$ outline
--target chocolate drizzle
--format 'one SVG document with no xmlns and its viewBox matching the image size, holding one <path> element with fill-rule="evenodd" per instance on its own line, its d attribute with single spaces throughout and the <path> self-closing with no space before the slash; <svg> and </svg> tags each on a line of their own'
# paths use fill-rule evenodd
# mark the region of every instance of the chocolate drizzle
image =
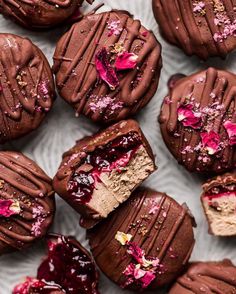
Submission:
<svg viewBox="0 0 236 294">
<path fill-rule="evenodd" d="M 83 0 L 42 0 L 44 1 L 36 0 L 2 0 L 0 3 L 0 12 L 4 15 L 11 18 L 12 20 L 29 29 L 43 29 L 47 28 L 52 27 L 66 21 L 78 8 L 83 2 Z M 91 0 L 87 0 L 87 2 L 91 3 Z"/>
<path fill-rule="evenodd" d="M 177 281 L 168 294 L 188 294 L 192 293 L 197 294 L 202 294 L 203 292 L 207 294 L 215 293 L 220 294 L 232 293 L 236 293 L 236 267 L 229 260 L 225 260 L 221 262 L 198 262 L 191 264 L 187 272 L 181 277 Z"/>
<path fill-rule="evenodd" d="M 171 282 L 179 273 L 187 262 L 191 254 L 194 245 L 194 241 L 191 218 L 185 208 L 179 205 L 167 195 L 147 189 L 140 189 L 135 191 L 133 196 L 119 208 L 105 221 L 88 232 L 88 236 L 92 252 L 96 262 L 102 271 L 112 280 L 121 286 L 126 283 L 126 277 L 123 273 L 128 264 L 132 263 L 132 258 L 126 254 L 126 249 L 115 240 L 115 236 L 118 231 L 132 235 L 132 242 L 144 250 L 147 258 L 158 258 L 163 269 L 149 287 L 154 289 L 167 284 Z M 128 287 L 137 290 L 141 290 L 137 280 L 137 284 Z M 185 240 L 183 241 L 183 231 Z M 114 261 L 111 264 L 110 260 Z"/>
<path fill-rule="evenodd" d="M 153 0 L 153 11 L 160 28 L 162 34 L 170 43 L 179 46 L 188 55 L 196 55 L 205 60 L 211 56 L 219 56 L 223 58 L 230 52 L 236 48 L 236 40 L 235 36 L 236 18 L 235 8 L 236 2 L 227 0 L 189 0 L 185 1 L 179 0 L 173 1 L 157 0 Z"/>
<path fill-rule="evenodd" d="M 231 169 L 235 167 L 236 158 L 235 145 L 230 143 L 230 138 L 227 133 L 225 122 L 230 122 L 234 124 L 236 121 L 236 76 L 228 72 L 210 68 L 207 70 L 182 79 L 177 82 L 163 102 L 161 113 L 159 119 L 164 140 L 174 157 L 190 171 L 204 172 L 209 171 L 217 173 Z M 186 125 L 180 116 L 179 112 L 183 107 L 193 116 L 189 118 L 189 124 L 194 118 L 198 124 L 192 125 Z"/>
<path fill-rule="evenodd" d="M 129 14 L 122 11 L 113 11 L 104 13 L 85 16 L 81 21 L 73 25 L 71 29 L 62 37 L 58 43 L 54 56 L 54 71 L 56 75 L 56 81 L 60 94 L 68 103 L 72 104 L 78 114 L 82 113 L 96 121 L 108 122 L 122 119 L 135 113 L 147 104 L 154 94 L 156 92 L 161 65 L 160 46 L 152 32 L 146 30 L 138 20 L 134 20 Z M 117 50 L 123 49 L 127 52 L 131 52 L 138 55 L 137 64 L 139 65 L 133 69 L 119 73 L 119 86 L 114 90 L 110 90 L 106 83 L 98 80 L 98 74 L 95 65 L 95 57 L 97 52 L 104 46 L 112 53 L 117 54 Z"/>
<path fill-rule="evenodd" d="M 32 161 L 24 156 L 20 153 L 12 152 L 0 152 L 0 176 L 1 180 L 0 197 L 1 200 L 13 200 L 19 202 L 20 212 L 7 218 L 0 215 L 0 254 L 12 250 L 18 250 L 28 246 L 36 239 L 42 237 L 46 232 L 53 219 L 54 209 L 54 204 L 53 191 L 51 187 L 51 179 Z"/>
<path fill-rule="evenodd" d="M 46 113 L 50 110 L 54 96 L 54 88 L 51 71 L 48 63 L 42 52 L 27 39 L 22 38 L 15 35 L 7 34 L 0 34 L 0 102 L 0 120 L 1 124 L 0 131 L 0 141 L 1 143 L 21 136 L 35 129 L 40 124 Z"/>
</svg>

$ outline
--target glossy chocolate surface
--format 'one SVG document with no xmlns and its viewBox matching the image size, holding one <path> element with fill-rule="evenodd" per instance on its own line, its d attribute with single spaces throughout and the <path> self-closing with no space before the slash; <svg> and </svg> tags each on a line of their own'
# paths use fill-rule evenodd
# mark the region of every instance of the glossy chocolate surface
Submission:
<svg viewBox="0 0 236 294">
<path fill-rule="evenodd" d="M 236 76 L 230 72 L 214 69 L 216 68 L 209 68 L 206 70 L 180 79 L 169 92 L 168 96 L 164 99 L 159 118 L 160 125 L 163 138 L 168 148 L 179 163 L 183 165 L 190 171 L 204 173 L 208 172 L 219 173 L 233 169 L 236 165 L 236 154 L 235 149 L 236 139 L 236 126 L 235 107 L 236 103 L 235 96 Z"/>
<path fill-rule="evenodd" d="M 218 56 L 225 58 L 229 52 L 234 51 L 236 47 L 235 25 L 236 21 L 236 0 L 183 0 L 170 1 L 162 0 L 152 0 L 154 14 L 158 23 L 162 34 L 166 40 L 182 49 L 188 55 L 196 55 L 205 60 L 206 59 L 212 56 Z"/>
<path fill-rule="evenodd" d="M 148 103 L 155 93 L 157 89 L 161 65 L 161 48 L 153 33 L 142 26 L 139 20 L 135 20 L 127 12 L 121 11 L 112 11 L 104 13 L 87 15 L 80 21 L 72 26 L 72 27 L 59 41 L 54 56 L 54 70 L 56 77 L 56 83 L 60 94 L 67 102 L 73 106 L 77 114 L 83 114 L 95 121 L 106 123 L 117 121 L 128 117 L 136 113 Z"/>
<path fill-rule="evenodd" d="M 88 237 L 93 255 L 97 264 L 104 273 L 114 282 L 122 287 L 139 291 L 149 288 L 156 289 L 168 284 L 172 282 L 182 271 L 187 263 L 192 251 L 194 244 L 193 227 L 192 218 L 189 214 L 187 208 L 178 204 L 176 201 L 165 194 L 153 191 L 149 189 L 136 189 L 132 196 L 108 217 L 93 229 L 88 231 Z"/>
<path fill-rule="evenodd" d="M 54 200 L 54 192 L 51 184 L 51 180 L 34 162 L 23 155 L 23 154 L 15 152 L 4 152 L 3 150 L 0 154 L 0 254 L 16 250 L 20 250 L 29 246 L 36 240 L 42 238 L 46 233 L 53 220 L 55 207 Z"/>
</svg>

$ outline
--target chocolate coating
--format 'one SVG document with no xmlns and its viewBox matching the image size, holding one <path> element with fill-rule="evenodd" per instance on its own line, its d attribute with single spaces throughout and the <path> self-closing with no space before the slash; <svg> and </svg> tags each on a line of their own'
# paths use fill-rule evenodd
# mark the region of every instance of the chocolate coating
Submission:
<svg viewBox="0 0 236 294">
<path fill-rule="evenodd" d="M 200 294 L 204 293 L 209 294 L 213 293 L 226 294 L 236 294 L 236 268 L 231 261 L 227 259 L 219 262 L 200 262 L 192 263 L 189 267 L 187 272 L 181 277 L 177 281 L 174 285 L 169 292 L 169 294 Z"/>
<path fill-rule="evenodd" d="M 163 102 L 159 119 L 162 135 L 165 142 L 170 151 L 180 164 L 184 165 L 189 171 L 220 173 L 234 168 L 236 163 L 235 140 L 235 125 L 236 121 L 235 110 L 236 103 L 235 96 L 236 76 L 230 72 L 219 70 L 211 68 L 179 80 L 170 91 L 168 95 Z"/>
<path fill-rule="evenodd" d="M 236 1 L 222 0 L 195 0 L 197 1 L 187 0 L 184 1 L 180 0 L 173 1 L 157 0 L 153 0 L 153 9 L 155 17 L 159 25 L 163 37 L 170 43 L 179 47 L 188 55 L 196 55 L 205 60 L 212 56 L 217 56 L 225 58 L 227 54 L 236 49 L 236 39 L 234 34 L 236 17 Z"/>
<path fill-rule="evenodd" d="M 208 221 L 209 227 L 209 233 L 218 236 L 236 236 L 236 217 L 235 213 L 236 207 L 236 173 L 227 173 L 213 178 L 204 183 L 202 187 L 203 191 L 201 198 L 202 205 Z"/>
<path fill-rule="evenodd" d="M 148 189 L 137 189 L 129 200 L 123 204 L 107 219 L 88 232 L 89 243 L 91 247 L 91 250 L 97 264 L 104 273 L 114 282 L 123 287 L 132 289 L 138 291 L 144 288 L 140 285 L 141 281 L 137 278 L 134 282 L 129 284 L 129 277 L 124 274 L 125 269 L 132 263 L 136 266 L 137 260 L 128 254 L 127 247 L 128 243 L 123 246 L 115 238 L 117 233 L 120 232 L 132 235 L 131 241 L 134 246 L 142 249 L 146 259 L 151 260 L 159 260 L 158 264 L 159 268 L 155 274 L 155 278 L 148 287 L 154 289 L 164 286 L 170 283 L 180 274 L 190 257 L 194 244 L 194 238 L 192 224 L 192 218 L 189 214 L 185 206 L 179 205 L 176 201 L 165 194 Z"/>
<path fill-rule="evenodd" d="M 93 226 L 94 221 L 100 221 L 103 217 L 91 205 L 92 192 L 88 198 L 87 194 L 83 195 L 78 192 L 76 196 L 70 189 L 71 181 L 76 180 L 77 175 L 81 172 L 91 171 L 94 165 L 93 161 L 98 162 L 98 167 L 95 171 L 95 175 L 92 174 L 87 176 L 87 181 L 83 176 L 81 182 L 91 181 L 91 185 L 93 186 L 97 183 L 103 182 L 103 179 L 100 175 L 100 167 L 105 166 L 107 174 L 111 174 L 113 169 L 118 170 L 118 174 L 121 175 L 127 171 L 122 170 L 123 165 L 120 167 L 111 167 L 113 166 L 112 162 L 108 162 L 110 158 L 108 152 L 112 153 L 111 157 L 113 162 L 121 158 L 116 156 L 116 145 L 120 145 L 115 141 L 123 136 L 124 136 L 123 142 L 126 148 L 125 150 L 125 154 L 130 153 L 129 144 L 126 135 L 133 134 L 135 138 L 138 138 L 138 147 L 142 145 L 150 158 L 150 160 L 155 170 L 154 157 L 150 146 L 143 134 L 137 122 L 133 120 L 128 120 L 126 121 L 122 121 L 111 126 L 104 130 L 103 130 L 92 136 L 86 137 L 84 139 L 77 141 L 76 145 L 63 155 L 63 160 L 53 180 L 53 186 L 56 192 L 78 212 L 84 217 L 82 225 L 86 227 L 91 225 L 87 224 L 91 221 Z M 119 202 L 118 205 L 122 202 L 122 195 L 118 195 Z M 95 152 L 97 159 L 91 160 Z M 127 179 L 120 184 L 126 185 Z M 102 205 L 106 205 L 106 200 L 105 198 Z M 89 156 L 89 162 L 84 161 Z M 105 152 L 105 161 L 104 159 L 104 155 L 100 152 Z M 94 178 L 94 182 L 89 179 L 92 177 Z M 89 188 L 86 184 L 86 192 Z M 110 199 L 113 196 L 108 193 Z M 110 147 L 105 149 L 110 143 Z M 135 152 L 131 157 L 131 158 L 135 156 Z M 98 190 L 95 185 L 94 190 Z M 121 157 L 124 158 L 129 158 L 130 154 L 128 157 Z M 146 165 L 145 169 L 149 169 Z M 100 198 L 104 197 L 100 194 Z M 119 193 L 119 190 L 114 192 Z M 133 190 L 136 187 L 132 187 Z"/>
<path fill-rule="evenodd" d="M 67 102 L 73 106 L 77 114 L 83 114 L 95 121 L 106 123 L 114 122 L 135 114 L 148 103 L 155 93 L 157 89 L 160 71 L 162 63 L 161 58 L 161 46 L 157 41 L 153 33 L 142 26 L 139 20 L 134 20 L 127 12 L 121 11 L 112 11 L 109 12 L 85 16 L 82 20 L 72 26 L 72 27 L 59 41 L 54 56 L 54 70 L 56 77 L 56 83 L 60 94 Z M 106 78 L 111 79 L 115 84 L 114 88 L 108 86 L 105 81 L 101 79 L 96 67 L 96 56 L 100 53 L 102 48 L 106 50 L 111 63 L 118 57 L 120 52 L 124 52 L 135 58 L 137 64 L 129 69 L 122 70 L 116 73 L 112 67 L 108 70 Z"/>
<path fill-rule="evenodd" d="M 54 192 L 51 185 L 51 179 L 38 167 L 36 163 L 29 159 L 21 153 L 2 151 L 0 154 L 0 254 L 16 250 L 21 250 L 31 245 L 34 241 L 43 237 L 46 233 L 53 220 L 55 208 L 54 199 Z"/>
<path fill-rule="evenodd" d="M 43 1 L 37 0 L 32 1 L 30 0 L 0 0 L 0 11 L 4 16 L 8 17 L 19 24 L 29 29 L 44 29 L 52 27 L 62 23 L 66 21 L 79 7 L 83 2 L 83 0 L 41 0 Z M 91 3 L 91 0 L 87 1 Z"/>
<path fill-rule="evenodd" d="M 53 100 L 55 95 L 53 79 L 50 67 L 45 57 L 39 48 L 34 45 L 30 40 L 22 37 L 10 34 L 0 34 L 0 120 L 0 144 L 10 140 L 18 138 L 36 129 L 40 124 L 44 118 L 47 112 L 51 109 Z"/>
</svg>

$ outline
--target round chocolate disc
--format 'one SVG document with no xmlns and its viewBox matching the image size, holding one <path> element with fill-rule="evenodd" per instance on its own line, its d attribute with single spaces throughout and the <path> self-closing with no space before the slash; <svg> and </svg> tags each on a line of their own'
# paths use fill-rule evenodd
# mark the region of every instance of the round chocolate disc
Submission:
<svg viewBox="0 0 236 294">
<path fill-rule="evenodd" d="M 53 220 L 55 207 L 54 200 L 54 192 L 51 185 L 51 179 L 38 167 L 36 163 L 24 156 L 22 153 L 1 151 L 0 154 L 0 255 L 4 253 L 23 249 L 31 245 L 34 241 L 43 237 L 46 233 Z"/>
<path fill-rule="evenodd" d="M 78 9 L 84 0 L 12 0 L 1 0 L 0 5 L 0 12 L 2 14 L 23 26 L 29 29 L 40 29 L 52 27 L 62 23 L 72 16 L 77 9 L 79 13 Z"/>
<path fill-rule="evenodd" d="M 236 278 L 235 280 L 236 272 L 236 268 L 230 260 L 225 259 L 225 260 L 218 262 L 196 262 L 190 265 L 187 272 L 181 277 L 177 281 L 173 286 L 169 292 L 169 294 L 191 294 L 214 293 L 231 294 L 236 293 Z"/>
<path fill-rule="evenodd" d="M 219 173 L 236 167 L 236 152 L 235 148 L 236 140 L 236 121 L 235 110 L 236 102 L 235 98 L 236 88 L 236 76 L 229 72 L 210 68 L 206 70 L 181 79 L 170 89 L 168 96 L 164 99 L 159 120 L 164 141 L 175 158 L 190 171 L 201 172 L 201 173 L 208 172 Z"/>
<path fill-rule="evenodd" d="M 156 92 L 157 88 L 162 61 L 161 60 L 161 48 L 153 33 L 142 26 L 139 20 L 135 20 L 127 12 L 121 11 L 112 11 L 104 13 L 87 15 L 80 21 L 72 26 L 72 27 L 59 41 L 54 56 L 54 71 L 56 75 L 56 83 L 60 94 L 67 102 L 73 106 L 76 111 L 77 115 L 83 114 L 95 121 L 106 123 L 114 121 L 118 121 L 134 114 L 146 105 Z"/>
<path fill-rule="evenodd" d="M 194 245 L 193 226 L 193 220 L 188 211 L 187 207 L 179 205 L 176 201 L 165 194 L 146 189 L 140 189 L 135 191 L 132 197 L 115 211 L 109 218 L 99 224 L 93 229 L 88 232 L 89 241 L 93 255 L 97 264 L 104 273 L 113 281 L 122 287 L 139 291 L 147 288 L 156 289 L 171 283 L 182 271 L 189 259 Z"/>
<path fill-rule="evenodd" d="M 22 136 L 30 132 L 38 127 L 49 110 L 51 109 L 53 100 L 55 95 L 53 79 L 49 64 L 42 52 L 28 39 L 18 36 L 10 34 L 0 34 L 0 144 Z"/>
<path fill-rule="evenodd" d="M 166 40 L 184 50 L 187 55 L 196 55 L 205 60 L 206 59 L 212 56 L 219 56 L 223 58 L 230 52 L 236 48 L 235 24 L 236 20 L 236 0 L 229 1 L 227 0 L 179 0 L 175 1 L 157 0 L 152 0 L 154 14 L 159 25 L 162 34 Z"/>
</svg>

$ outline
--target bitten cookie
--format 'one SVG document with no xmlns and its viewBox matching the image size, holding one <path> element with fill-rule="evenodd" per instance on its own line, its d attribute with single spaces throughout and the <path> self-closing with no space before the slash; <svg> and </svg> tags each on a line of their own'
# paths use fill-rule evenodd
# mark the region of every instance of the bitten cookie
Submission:
<svg viewBox="0 0 236 294">
<path fill-rule="evenodd" d="M 130 120 L 122 121 L 92 136 L 78 141 L 74 147 L 63 155 L 63 160 L 53 181 L 53 185 L 56 192 L 76 210 L 84 217 L 80 225 L 87 227 L 104 218 L 124 201 L 128 199 L 132 191 L 146 179 L 155 169 L 154 157 L 152 151 L 137 122 Z"/>
<path fill-rule="evenodd" d="M 209 232 L 217 236 L 232 236 L 236 235 L 236 174 L 232 173 L 233 174 L 228 173 L 211 179 L 203 185 L 203 192 L 201 198 L 202 203 L 209 225 Z"/>
</svg>

